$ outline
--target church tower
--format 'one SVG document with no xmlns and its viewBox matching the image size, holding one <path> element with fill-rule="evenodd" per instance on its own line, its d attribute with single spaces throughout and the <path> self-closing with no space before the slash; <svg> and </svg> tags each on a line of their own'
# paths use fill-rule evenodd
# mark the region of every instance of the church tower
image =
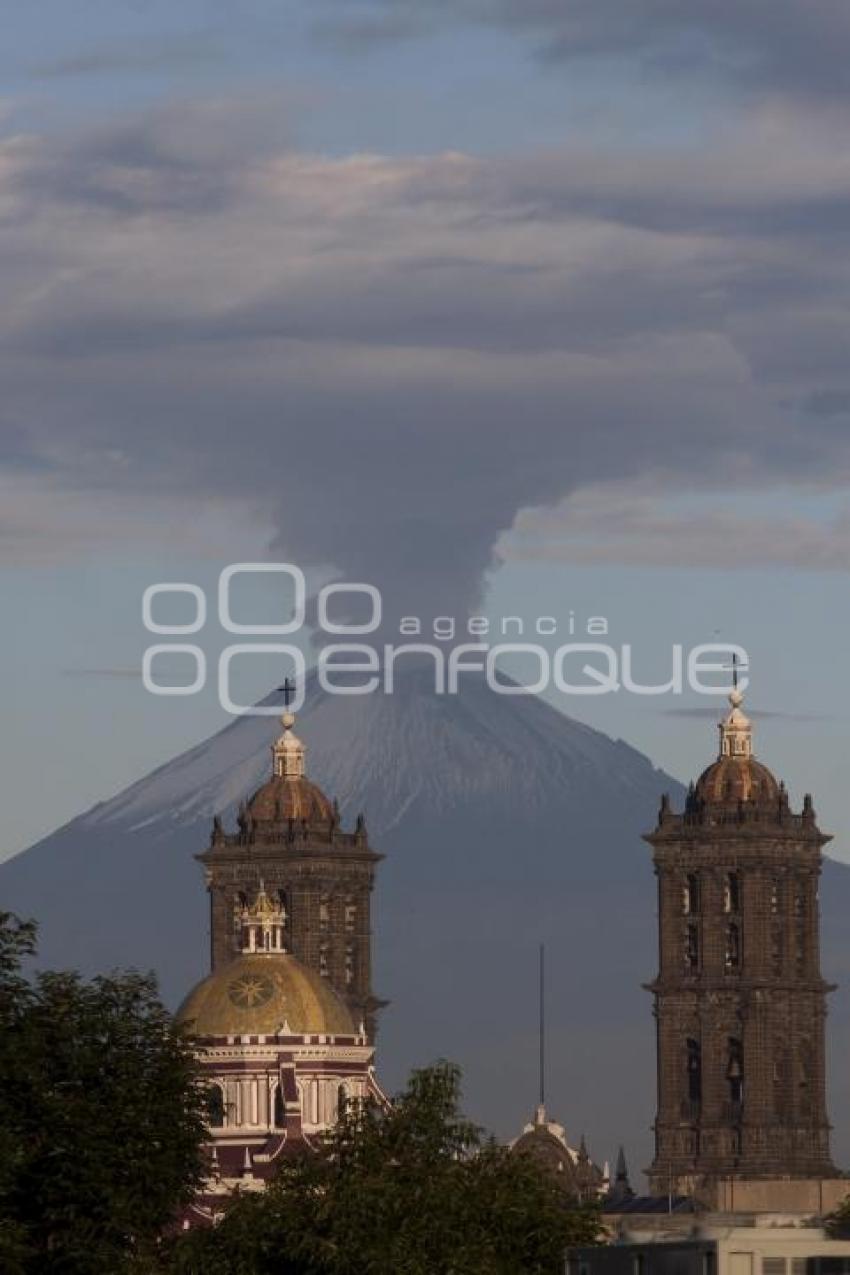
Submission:
<svg viewBox="0 0 850 1275">
<path fill-rule="evenodd" d="M 736 676 L 728 713 L 720 723 L 719 756 L 690 788 L 683 813 L 674 813 L 666 796 L 662 800 L 657 828 L 645 838 L 652 847 L 658 884 L 659 972 L 651 986 L 657 1027 L 658 1102 L 655 1157 L 648 1174 L 654 1194 L 703 1194 L 721 1179 L 825 1179 L 839 1176 L 831 1162 L 825 1096 L 824 1034 L 827 986 L 820 973 L 818 891 L 823 846 L 830 838 L 818 829 L 810 795 L 805 796 L 801 813 L 792 812 L 785 787 L 753 755 L 751 723 L 744 713 Z"/>
<path fill-rule="evenodd" d="M 374 1040 L 377 1010 L 384 1004 L 373 995 L 371 980 L 371 931 L 370 908 L 375 866 L 383 856 L 370 849 L 364 818 L 359 815 L 352 831 L 342 829 L 338 807 L 306 776 L 305 747 L 293 731 L 295 716 L 287 710 L 281 717 L 283 731 L 272 747 L 272 775 L 239 810 L 237 832 L 226 832 L 219 817 L 214 820 L 210 847 L 198 857 L 205 868 L 211 907 L 211 961 L 213 972 L 232 961 L 241 948 L 244 909 L 256 896 L 262 884 L 282 916 L 282 945 L 300 962 L 326 980 L 347 1006 L 357 1024 L 364 1022 L 369 1040 Z"/>
</svg>

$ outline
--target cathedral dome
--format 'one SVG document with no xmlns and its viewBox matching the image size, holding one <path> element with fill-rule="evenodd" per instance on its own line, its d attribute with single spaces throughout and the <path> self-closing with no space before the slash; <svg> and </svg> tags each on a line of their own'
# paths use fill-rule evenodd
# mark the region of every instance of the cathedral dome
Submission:
<svg viewBox="0 0 850 1275">
<path fill-rule="evenodd" d="M 771 771 L 753 757 L 752 727 L 749 719 L 741 709 L 743 696 L 736 683 L 729 695 L 730 710 L 719 724 L 720 743 L 718 757 L 700 776 L 696 784 L 694 795 L 697 801 L 712 805 L 737 804 L 741 802 L 776 805 L 785 799 L 784 790 Z"/>
<path fill-rule="evenodd" d="M 767 767 L 752 757 L 724 757 L 719 758 L 703 771 L 696 783 L 695 792 L 698 799 L 710 804 L 719 804 L 745 802 L 778 803 L 782 796 L 782 790 L 778 781 Z"/>
<path fill-rule="evenodd" d="M 247 805 L 247 812 L 256 822 L 271 822 L 291 819 L 300 821 L 329 823 L 335 818 L 333 805 L 318 786 L 302 776 L 292 776 L 274 775 L 254 793 Z"/>
<path fill-rule="evenodd" d="M 305 748 L 300 739 L 293 733 L 294 715 L 287 710 L 281 717 L 283 732 L 272 747 L 273 771 L 271 778 L 254 793 L 247 805 L 247 813 L 255 822 L 305 821 L 309 824 L 336 822 L 336 813 L 333 805 L 321 790 L 305 777 Z"/>
<path fill-rule="evenodd" d="M 324 977 L 306 967 L 294 957 L 283 952 L 244 953 L 197 984 L 177 1011 L 177 1020 L 198 1037 L 220 1037 L 250 1035 L 358 1035 L 352 1016 Z"/>
</svg>

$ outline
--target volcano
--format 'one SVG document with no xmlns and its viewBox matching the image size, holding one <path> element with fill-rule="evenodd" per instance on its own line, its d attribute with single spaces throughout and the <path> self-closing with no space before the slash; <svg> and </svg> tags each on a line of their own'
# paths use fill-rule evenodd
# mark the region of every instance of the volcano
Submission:
<svg viewBox="0 0 850 1275">
<path fill-rule="evenodd" d="M 339 801 L 346 824 L 363 810 L 373 847 L 383 853 L 374 898 L 375 991 L 391 1003 L 382 1013 L 378 1045 L 379 1072 L 386 1087 L 399 1086 L 410 1067 L 444 1056 L 462 1064 L 467 1112 L 503 1137 L 517 1134 L 537 1097 L 537 952 L 542 941 L 547 954 L 547 1104 L 574 1144 L 583 1131 L 597 1160 L 612 1157 L 623 1141 L 636 1169 L 649 1162 L 655 1097 L 654 1034 L 649 995 L 640 989 L 656 969 L 656 899 L 650 853 L 640 836 L 654 825 L 662 791 L 681 804 L 683 787 L 631 746 L 572 720 L 535 697 L 494 694 L 483 679 L 462 677 L 458 695 L 436 696 L 428 667 L 398 668 L 393 695 L 329 696 L 311 677 L 298 723 L 310 778 Z M 93 972 L 128 966 L 156 970 L 166 1001 L 175 1004 L 208 968 L 207 896 L 195 854 L 207 847 L 213 814 L 232 826 L 237 805 L 267 778 L 277 718 L 244 717 L 0 866 L 1 906 L 39 921 L 41 963 Z M 822 890 L 825 975 L 850 983 L 845 921 L 850 905 L 850 869 L 828 860 Z M 850 1002 L 845 991 L 836 998 L 831 1024 L 833 1107 L 848 1110 L 845 1059 Z M 837 1158 L 848 1140 L 837 1136 Z"/>
</svg>

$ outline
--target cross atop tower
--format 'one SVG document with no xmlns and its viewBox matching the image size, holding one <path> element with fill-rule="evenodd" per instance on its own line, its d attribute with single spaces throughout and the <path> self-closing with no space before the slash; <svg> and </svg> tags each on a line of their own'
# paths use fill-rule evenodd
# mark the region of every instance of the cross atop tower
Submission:
<svg viewBox="0 0 850 1275">
<path fill-rule="evenodd" d="M 736 651 L 732 653 L 731 664 L 727 666 L 722 666 L 722 671 L 730 671 L 732 674 L 732 690 L 736 692 L 739 688 L 739 673 L 747 671 L 748 664 L 740 662 Z"/>
</svg>

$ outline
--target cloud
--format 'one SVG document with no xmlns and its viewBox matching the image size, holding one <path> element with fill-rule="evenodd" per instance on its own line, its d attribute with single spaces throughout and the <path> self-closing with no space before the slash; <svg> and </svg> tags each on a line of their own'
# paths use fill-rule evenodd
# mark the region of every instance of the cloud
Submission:
<svg viewBox="0 0 850 1275">
<path fill-rule="evenodd" d="M 329 0 L 330 15 L 319 26 L 319 34 L 357 53 L 369 45 L 429 33 L 436 27 L 455 29 L 470 27 L 500 28 L 528 39 L 531 48 L 547 63 L 570 65 L 606 58 L 635 63 L 647 77 L 689 80 L 702 74 L 714 85 L 733 85 L 744 92 L 788 93 L 811 99 L 847 98 L 846 60 L 850 43 L 850 12 L 843 0 L 811 0 L 803 6 L 796 0 L 693 0 L 685 5 L 676 0 L 525 0 L 380 0 L 359 6 L 353 18 L 349 1 Z"/>
<path fill-rule="evenodd" d="M 375 51 L 388 45 L 420 36 L 434 27 L 423 12 L 410 11 L 404 12 L 375 12 L 367 14 L 327 17 L 314 21 L 312 28 L 314 36 L 321 42 L 345 53 L 362 53 Z"/>
<path fill-rule="evenodd" d="M 260 516 L 245 500 L 220 491 L 213 502 L 207 491 L 187 486 L 179 500 L 171 493 L 159 493 L 156 482 L 128 485 L 126 469 L 118 455 L 81 456 L 75 465 L 43 462 L 32 466 L 12 463 L 4 454 L 0 463 L 0 565 L 38 567 L 62 565 L 90 558 L 94 555 L 120 556 L 123 561 L 151 550 L 160 553 L 177 545 L 195 558 L 214 560 L 255 554 Z M 4 434 L 0 431 L 0 455 Z"/>
<path fill-rule="evenodd" d="M 632 503 L 607 541 L 583 493 L 597 490 L 602 507 L 647 479 L 686 495 L 712 484 L 755 491 L 848 483 L 850 451 L 841 419 L 807 410 L 813 395 L 850 393 L 847 305 L 850 270 L 839 247 L 850 190 L 850 148 L 844 130 L 774 105 L 750 114 L 735 134 L 708 139 L 697 158 L 689 146 L 601 152 L 573 146 L 525 157 L 311 155 L 292 148 L 286 121 L 249 102 L 182 103 L 60 136 L 10 136 L 0 143 L 0 279 L 0 361 L 9 447 L 0 435 L 0 458 L 30 467 L 25 496 L 7 510 L 7 558 L 31 551 L 34 538 L 64 554 L 80 540 L 108 545 L 126 507 L 136 539 L 160 536 L 165 509 L 189 528 L 195 507 L 236 509 L 272 532 L 272 553 L 382 586 L 391 613 L 460 614 L 479 592 L 496 542 L 525 508 L 555 507 L 533 551 L 618 561 L 628 552 L 671 561 L 715 561 L 744 541 L 749 561 L 845 567 L 844 523 L 814 529 L 789 515 L 777 525 L 734 512 L 714 519 Z"/>
<path fill-rule="evenodd" d="M 776 567 L 840 571 L 850 570 L 850 503 L 833 516 L 790 516 L 785 512 L 758 512 L 764 494 L 739 488 L 702 492 L 688 503 L 649 481 L 597 484 L 579 490 L 556 507 L 521 510 L 510 533 L 502 538 L 498 551 L 503 560 L 560 562 L 583 565 L 607 564 L 729 569 Z M 786 502 L 780 497 L 769 503 L 780 507 Z"/>
<path fill-rule="evenodd" d="M 682 706 L 654 709 L 653 711 L 662 715 L 698 719 L 710 719 L 717 722 L 722 716 L 722 711 L 715 706 Z M 764 710 L 760 708 L 752 708 L 748 704 L 747 709 L 757 720 L 778 719 L 788 721 L 818 721 L 831 720 L 830 714 L 812 713 L 798 713 L 781 710 Z"/>
<path fill-rule="evenodd" d="M 804 403 L 805 409 L 815 416 L 830 417 L 845 415 L 850 415 L 850 390 L 831 390 L 825 389 L 813 392 L 807 397 Z"/>
<path fill-rule="evenodd" d="M 36 210 L 77 210 L 141 216 L 157 213 L 193 216 L 222 210 L 239 198 L 253 168 L 286 146 L 282 99 L 277 93 L 244 98 L 236 109 L 231 101 L 213 98 L 167 102 L 138 115 L 128 115 L 75 134 L 57 138 L 12 136 L 0 150 L 12 187 L 8 213 L 13 225 L 17 217 L 33 215 Z"/>
<path fill-rule="evenodd" d="M 208 30 L 199 29 L 185 34 L 172 33 L 157 40 L 136 41 L 132 43 L 107 45 L 37 64 L 29 72 L 34 78 L 48 80 L 80 76 L 113 75 L 179 70 L 196 65 L 205 65 L 222 60 L 223 50 L 217 38 Z"/>
</svg>

